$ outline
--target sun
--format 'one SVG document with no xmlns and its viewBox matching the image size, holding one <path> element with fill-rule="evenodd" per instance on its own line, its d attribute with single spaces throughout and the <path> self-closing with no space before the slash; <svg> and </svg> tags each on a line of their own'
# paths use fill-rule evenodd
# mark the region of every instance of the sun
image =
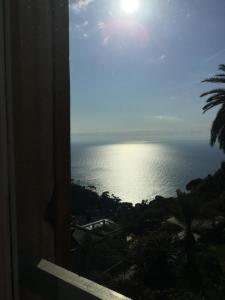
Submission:
<svg viewBox="0 0 225 300">
<path fill-rule="evenodd" d="M 121 6 L 124 12 L 128 14 L 132 14 L 136 12 L 139 8 L 140 4 L 140 1 L 138 0 L 121 0 Z"/>
</svg>

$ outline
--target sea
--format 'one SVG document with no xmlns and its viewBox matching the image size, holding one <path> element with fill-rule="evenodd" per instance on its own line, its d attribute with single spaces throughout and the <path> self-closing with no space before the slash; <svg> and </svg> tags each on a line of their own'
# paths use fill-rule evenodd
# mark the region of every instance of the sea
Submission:
<svg viewBox="0 0 225 300">
<path fill-rule="evenodd" d="M 86 186 L 95 186 L 98 193 L 100 194 L 105 191 L 118 197 L 125 202 L 139 203 L 143 200 L 153 200 L 157 194 L 166 197 L 174 196 L 177 189 L 185 190 L 186 183 L 195 178 L 203 178 L 219 169 L 221 162 L 225 159 L 225 155 L 216 147 L 211 147 L 207 140 L 195 140 L 178 140 L 159 142 L 161 141 L 150 141 L 106 142 L 92 143 L 84 142 L 73 142 L 71 145 L 71 170 L 72 178 L 75 183 Z"/>
</svg>

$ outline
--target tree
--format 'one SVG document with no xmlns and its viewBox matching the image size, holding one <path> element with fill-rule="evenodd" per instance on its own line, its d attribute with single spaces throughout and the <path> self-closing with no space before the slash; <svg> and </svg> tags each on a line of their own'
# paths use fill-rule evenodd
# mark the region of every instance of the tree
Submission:
<svg viewBox="0 0 225 300">
<path fill-rule="evenodd" d="M 192 225 L 194 220 L 198 215 L 199 206 L 196 200 L 192 195 L 183 193 L 179 190 L 177 190 L 177 210 L 174 214 L 178 221 L 182 223 L 183 223 L 185 230 L 185 248 L 187 256 L 187 260 L 189 268 L 191 272 L 196 272 L 195 246 L 196 242 L 195 243 L 195 238 L 192 229 Z"/>
<path fill-rule="evenodd" d="M 177 189 L 177 197 L 175 203 L 171 207 L 171 211 L 180 224 L 183 224 L 184 228 L 184 249 L 186 253 L 187 263 L 187 278 L 189 282 L 191 288 L 197 292 L 201 291 L 202 284 L 202 280 L 199 271 L 197 259 L 197 245 L 194 234 L 192 230 L 193 221 L 199 219 L 200 215 L 200 211 L 202 204 L 202 200 L 196 193 L 192 193 L 186 194 Z"/>
<path fill-rule="evenodd" d="M 134 278 L 142 282 L 149 287 L 153 289 L 163 289 L 169 287 L 172 283 L 174 276 L 173 272 L 175 264 L 177 251 L 172 242 L 172 235 L 165 232 L 157 231 L 150 231 L 142 236 L 136 236 L 133 240 L 129 248 L 129 254 L 128 256 L 130 260 L 135 267 L 136 272 Z"/>
<path fill-rule="evenodd" d="M 204 93 L 199 97 L 203 97 L 208 96 L 208 99 L 206 100 L 206 104 L 203 108 L 203 113 L 207 112 L 210 109 L 219 105 L 221 106 L 213 122 L 211 129 L 211 136 L 210 143 L 213 147 L 217 140 L 221 149 L 225 152 L 225 88 L 217 88 Z M 204 80 L 203 82 L 218 83 L 220 83 L 225 84 L 225 65 L 221 64 L 220 66 L 219 64 L 219 70 L 223 72 L 214 76 Z"/>
</svg>

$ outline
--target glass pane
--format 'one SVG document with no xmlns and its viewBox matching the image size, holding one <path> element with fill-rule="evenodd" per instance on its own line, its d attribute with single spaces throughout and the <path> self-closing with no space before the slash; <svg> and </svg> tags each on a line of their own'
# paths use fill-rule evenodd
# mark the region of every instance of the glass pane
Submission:
<svg viewBox="0 0 225 300">
<path fill-rule="evenodd" d="M 224 221 L 224 165 L 220 165 L 224 157 L 225 146 L 224 113 L 224 77 L 225 45 L 223 37 L 225 33 L 225 1 L 185 0 L 102 0 L 82 1 L 70 0 L 70 59 L 71 81 L 71 162 L 72 184 L 72 218 L 71 222 L 73 270 L 82 275 L 134 299 L 208 299 L 223 298 L 223 255 L 225 247 L 223 235 Z M 208 263 L 215 266 L 210 276 L 206 270 Z M 204 96 L 198 97 L 211 89 L 215 89 Z M 209 145 L 210 134 L 213 146 Z"/>
</svg>

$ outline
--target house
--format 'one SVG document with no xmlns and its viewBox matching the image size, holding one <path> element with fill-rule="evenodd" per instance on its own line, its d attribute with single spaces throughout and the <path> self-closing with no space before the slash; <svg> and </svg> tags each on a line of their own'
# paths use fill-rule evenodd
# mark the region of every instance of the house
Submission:
<svg viewBox="0 0 225 300">
<path fill-rule="evenodd" d="M 117 224 L 113 221 L 109 219 L 102 219 L 97 221 L 86 224 L 82 226 L 76 225 L 72 226 L 72 236 L 75 241 L 77 241 L 78 244 L 82 243 L 82 242 L 86 236 L 91 234 L 92 238 L 96 241 L 99 241 L 110 235 L 114 234 L 116 232 L 120 232 L 120 228 L 118 224 Z"/>
</svg>

